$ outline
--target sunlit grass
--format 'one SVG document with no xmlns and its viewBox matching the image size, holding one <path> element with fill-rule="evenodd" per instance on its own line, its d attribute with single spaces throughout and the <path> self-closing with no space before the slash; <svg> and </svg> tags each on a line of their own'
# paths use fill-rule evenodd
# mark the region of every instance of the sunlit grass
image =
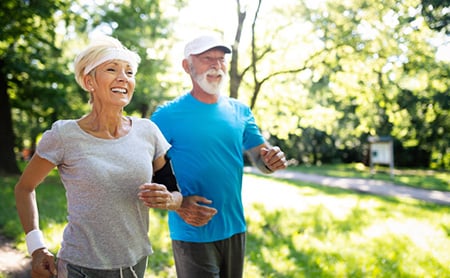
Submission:
<svg viewBox="0 0 450 278">
<path fill-rule="evenodd" d="M 264 277 L 364 277 L 450 277 L 450 207 L 431 204 L 412 199 L 376 196 L 298 182 L 278 180 L 273 178 L 245 174 L 243 196 L 248 227 L 245 277 L 253 278 Z M 38 189 L 37 195 L 41 219 L 41 227 L 53 253 L 57 253 L 66 219 L 66 210 L 64 190 L 56 175 L 47 179 Z M 146 277 L 176 277 L 167 223 L 167 212 L 158 210 L 150 210 L 150 237 L 155 253 L 150 257 Z M 0 195 L 0 232 L 16 240 L 18 247 L 25 252 L 24 238 L 14 205 L 13 188 L 17 177 L 1 177 L 0 181 L 3 185 Z"/>
<path fill-rule="evenodd" d="M 260 202 L 248 204 L 247 211 L 249 238 L 247 253 L 246 277 L 449 277 L 450 273 L 450 220 L 449 207 L 428 204 L 420 201 L 355 194 L 351 192 L 294 182 L 279 182 L 249 175 L 245 178 L 248 186 L 246 193 L 259 195 L 250 199 L 260 199 Z M 279 196 L 284 199 L 284 195 L 274 193 L 282 191 L 282 187 L 295 188 L 302 197 L 297 200 L 300 206 L 289 209 L 267 209 L 264 204 Z M 272 193 L 267 195 L 269 187 Z"/>
</svg>

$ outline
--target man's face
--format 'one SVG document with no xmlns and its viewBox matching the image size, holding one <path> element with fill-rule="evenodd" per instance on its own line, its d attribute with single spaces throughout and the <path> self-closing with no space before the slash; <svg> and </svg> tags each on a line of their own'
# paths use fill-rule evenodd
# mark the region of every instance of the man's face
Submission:
<svg viewBox="0 0 450 278">
<path fill-rule="evenodd" d="M 191 74 L 193 78 L 203 90 L 209 94 L 214 95 L 219 95 L 222 89 L 226 83 L 227 75 L 227 68 L 226 63 L 225 54 L 222 50 L 218 49 L 212 49 L 198 55 L 192 55 L 190 66 Z"/>
</svg>

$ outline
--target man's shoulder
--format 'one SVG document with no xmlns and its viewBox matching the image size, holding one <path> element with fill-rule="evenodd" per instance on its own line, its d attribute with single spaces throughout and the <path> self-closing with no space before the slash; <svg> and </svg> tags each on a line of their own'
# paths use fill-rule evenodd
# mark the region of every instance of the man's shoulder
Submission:
<svg viewBox="0 0 450 278">
<path fill-rule="evenodd" d="M 241 114 L 247 114 L 251 113 L 251 110 L 249 106 L 243 102 L 237 99 L 226 96 L 222 96 L 221 98 L 221 102 L 224 103 L 226 103 L 226 105 L 232 107 L 235 111 L 240 113 Z"/>
<path fill-rule="evenodd" d="M 221 101 L 227 102 L 235 106 L 246 107 L 248 108 L 249 106 L 240 100 L 232 97 L 226 96 L 221 96 Z"/>
<path fill-rule="evenodd" d="M 157 106 L 155 110 L 149 118 L 159 126 L 162 122 L 170 121 L 177 115 L 189 109 L 189 105 L 186 104 L 187 94 L 184 94 L 164 103 Z"/>
<path fill-rule="evenodd" d="M 188 94 L 184 94 L 166 102 L 159 105 L 157 107 L 154 113 L 154 114 L 163 113 L 169 113 L 176 109 L 178 109 L 186 106 L 187 104 L 186 105 L 188 98 Z"/>
</svg>

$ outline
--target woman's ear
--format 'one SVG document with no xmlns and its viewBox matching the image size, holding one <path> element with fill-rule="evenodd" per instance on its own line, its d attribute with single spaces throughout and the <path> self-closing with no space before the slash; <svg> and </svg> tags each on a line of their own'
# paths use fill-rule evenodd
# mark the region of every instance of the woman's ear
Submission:
<svg viewBox="0 0 450 278">
<path fill-rule="evenodd" d="M 84 82 L 84 86 L 87 91 L 92 91 L 94 90 L 92 76 L 90 75 L 85 75 L 83 80 Z"/>
</svg>

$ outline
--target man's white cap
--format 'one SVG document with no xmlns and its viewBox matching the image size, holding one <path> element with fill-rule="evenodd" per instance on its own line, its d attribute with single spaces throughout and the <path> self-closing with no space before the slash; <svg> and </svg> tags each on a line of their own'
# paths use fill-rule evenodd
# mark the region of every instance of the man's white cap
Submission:
<svg viewBox="0 0 450 278">
<path fill-rule="evenodd" d="M 219 48 L 225 52 L 226 53 L 231 53 L 231 51 L 230 47 L 223 43 L 220 39 L 215 36 L 211 35 L 205 35 L 196 38 L 186 44 L 184 51 L 184 55 L 186 59 L 191 55 L 195 55 L 200 54 L 208 50 L 215 48 Z"/>
</svg>

